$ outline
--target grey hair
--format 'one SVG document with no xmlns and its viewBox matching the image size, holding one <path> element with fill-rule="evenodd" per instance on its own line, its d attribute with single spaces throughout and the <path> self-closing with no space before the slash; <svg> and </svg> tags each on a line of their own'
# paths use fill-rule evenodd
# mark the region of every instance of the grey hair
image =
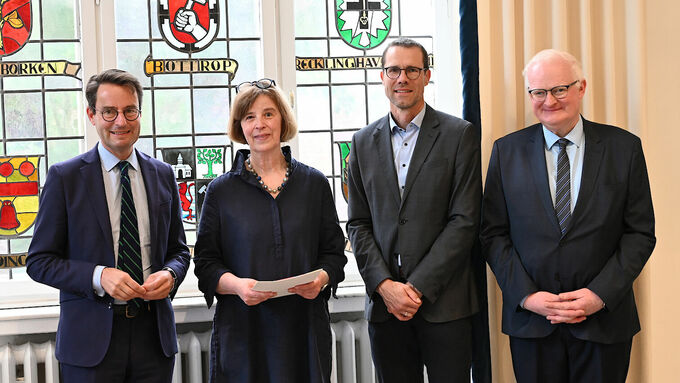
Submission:
<svg viewBox="0 0 680 383">
<path fill-rule="evenodd" d="M 584 79 L 583 69 L 581 63 L 571 54 L 567 52 L 554 49 L 546 49 L 539 52 L 532 57 L 523 69 L 522 74 L 524 78 L 526 87 L 528 87 L 528 82 L 526 74 L 529 68 L 544 60 L 556 58 L 562 59 L 569 64 L 572 72 L 576 80 L 580 81 Z"/>
</svg>

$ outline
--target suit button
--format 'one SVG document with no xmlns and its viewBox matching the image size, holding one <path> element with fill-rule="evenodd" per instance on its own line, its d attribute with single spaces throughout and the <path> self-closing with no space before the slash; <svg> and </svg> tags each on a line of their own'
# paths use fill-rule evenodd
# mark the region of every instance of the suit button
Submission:
<svg viewBox="0 0 680 383">
<path fill-rule="evenodd" d="M 407 219 L 400 219 L 399 223 L 400 225 L 404 225 L 407 221 Z"/>
<path fill-rule="evenodd" d="M 559 283 L 560 279 L 560 275 L 557 273 L 555 273 L 554 276 L 555 281 L 558 281 Z"/>
</svg>

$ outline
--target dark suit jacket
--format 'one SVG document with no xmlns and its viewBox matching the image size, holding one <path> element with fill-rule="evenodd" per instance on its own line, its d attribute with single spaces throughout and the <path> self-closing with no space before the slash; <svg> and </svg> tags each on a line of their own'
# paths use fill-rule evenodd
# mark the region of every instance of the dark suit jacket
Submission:
<svg viewBox="0 0 680 383">
<path fill-rule="evenodd" d="M 545 337 L 557 328 L 541 316 L 520 308 L 521 299 L 536 291 L 547 291 L 555 294 L 585 288 L 590 289 L 605 302 L 606 307 L 580 323 L 568 326 L 574 336 L 583 340 L 605 343 L 628 341 L 640 328 L 632 286 L 655 246 L 653 207 L 644 156 L 639 138 L 621 129 L 584 120 L 585 150 L 580 191 L 567 231 L 562 239 L 550 194 L 544 148 L 544 139 L 541 125 L 537 124 L 497 140 L 493 148 L 487 176 L 483 204 L 483 221 L 481 237 L 485 254 L 503 292 L 503 333 L 522 338 Z"/>
<path fill-rule="evenodd" d="M 469 316 L 479 310 L 471 265 L 471 249 L 478 233 L 481 191 L 480 154 L 479 138 L 473 124 L 435 110 L 428 105 L 409 167 L 403 197 L 400 197 L 392 150 L 389 116 L 384 117 L 355 133 L 350 151 L 348 182 L 349 196 L 347 229 L 354 253 L 367 290 L 366 318 L 372 321 L 386 321 L 390 315 L 376 288 L 386 278 L 397 280 L 396 270 L 397 254 L 401 254 L 402 270 L 406 277 L 425 297 L 419 311 L 426 320 L 432 322 L 444 322 Z"/>
<path fill-rule="evenodd" d="M 27 259 L 27 272 L 34 280 L 60 289 L 60 318 L 57 333 L 56 358 L 66 364 L 87 367 L 96 366 L 103 360 L 111 338 L 113 315 L 111 307 L 113 300 L 107 293 L 103 298 L 93 292 L 92 277 L 96 265 L 115 267 L 112 234 L 99 155 L 96 148 L 67 161 L 51 166 L 40 199 L 40 206 Z M 153 273 L 167 266 L 176 272 L 178 286 L 186 274 L 190 256 L 187 248 L 181 219 L 177 186 L 170 166 L 137 152 L 148 200 L 151 240 L 151 268 Z M 154 301 L 162 349 L 167 357 L 177 352 L 174 316 L 170 298 Z"/>
</svg>

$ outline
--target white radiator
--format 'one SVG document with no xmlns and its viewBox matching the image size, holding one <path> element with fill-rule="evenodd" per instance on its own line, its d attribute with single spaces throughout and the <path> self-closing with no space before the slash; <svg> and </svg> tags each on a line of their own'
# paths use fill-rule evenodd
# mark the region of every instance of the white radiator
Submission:
<svg viewBox="0 0 680 383">
<path fill-rule="evenodd" d="M 366 320 L 360 320 L 352 322 L 344 321 L 331 324 L 332 340 L 332 373 L 331 382 L 336 383 L 372 383 L 376 381 L 374 368 L 372 362 Z M 59 364 L 54 356 L 54 342 L 50 341 L 41 344 L 27 343 L 19 345 L 8 344 L 0 346 L 0 383 L 59 383 Z M 179 352 L 176 356 L 173 378 L 173 383 L 200 383 L 207 382 L 209 361 L 210 332 L 199 333 L 189 332 L 178 335 L 178 346 Z"/>
<path fill-rule="evenodd" d="M 31 383 L 35 382 L 58 383 L 59 381 L 58 363 L 54 355 L 54 342 L 51 341 L 40 344 L 26 343 L 19 345 L 12 345 L 8 344 L 0 346 L 0 383 L 11 383 L 22 382 Z"/>
<path fill-rule="evenodd" d="M 376 382 L 375 368 L 372 362 L 368 328 L 366 320 L 360 320 L 352 322 L 343 321 L 335 323 L 331 323 L 332 343 L 332 370 L 331 383 L 372 383 Z"/>
</svg>

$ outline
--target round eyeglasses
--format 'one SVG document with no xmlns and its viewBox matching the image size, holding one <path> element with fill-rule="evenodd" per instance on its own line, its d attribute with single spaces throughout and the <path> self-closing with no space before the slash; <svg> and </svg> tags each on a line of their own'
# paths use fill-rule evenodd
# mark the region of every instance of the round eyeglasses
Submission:
<svg viewBox="0 0 680 383">
<path fill-rule="evenodd" d="M 261 89 L 267 89 L 273 86 L 277 86 L 275 80 L 267 78 L 264 78 L 259 80 L 254 81 L 250 81 L 244 82 L 240 84 L 236 87 L 236 90 L 237 94 L 240 90 L 253 86 L 255 86 Z"/>
<path fill-rule="evenodd" d="M 95 112 L 99 112 L 104 120 L 104 121 L 111 122 L 115 121 L 119 114 L 118 110 L 114 108 L 104 108 L 99 110 L 94 109 Z M 126 120 L 131 122 L 137 120 L 141 115 L 141 111 L 137 108 L 131 107 L 123 110 L 123 115 Z"/>
<path fill-rule="evenodd" d="M 568 93 L 569 88 L 579 82 L 579 80 L 575 80 L 575 81 L 569 84 L 556 86 L 552 88 L 548 89 L 529 89 L 528 92 L 531 98 L 538 102 L 546 101 L 545 100 L 549 91 L 555 99 L 562 99 L 566 97 Z"/>
<path fill-rule="evenodd" d="M 408 79 L 413 80 L 418 79 L 422 71 L 426 70 L 426 68 L 422 68 L 410 66 L 406 68 L 401 68 L 397 66 L 392 66 L 383 68 L 384 73 L 391 79 L 398 79 L 402 71 L 405 72 Z"/>
</svg>

